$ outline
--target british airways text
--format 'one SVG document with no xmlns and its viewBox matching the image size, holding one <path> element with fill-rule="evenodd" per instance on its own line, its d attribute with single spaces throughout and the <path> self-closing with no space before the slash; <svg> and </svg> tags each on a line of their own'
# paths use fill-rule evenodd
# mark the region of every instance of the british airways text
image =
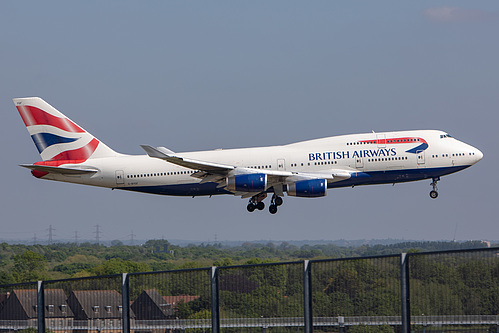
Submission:
<svg viewBox="0 0 499 333">
<path fill-rule="evenodd" d="M 375 157 L 384 156 L 382 157 L 391 156 L 396 156 L 397 154 L 395 147 L 390 149 L 365 150 L 347 151 L 325 152 L 309 153 L 309 161 L 326 160 L 332 160 L 349 158 L 370 157 Z"/>
</svg>

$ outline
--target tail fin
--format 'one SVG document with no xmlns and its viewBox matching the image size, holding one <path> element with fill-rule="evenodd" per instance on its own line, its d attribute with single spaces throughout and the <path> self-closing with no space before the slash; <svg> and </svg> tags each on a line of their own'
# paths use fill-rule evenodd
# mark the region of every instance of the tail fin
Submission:
<svg viewBox="0 0 499 333">
<path fill-rule="evenodd" d="M 42 99 L 37 97 L 32 97 L 28 98 L 15 98 L 13 100 L 41 156 L 43 161 L 53 161 L 55 165 L 70 163 L 82 163 L 88 159 L 95 158 L 116 156 L 120 155 L 108 147 Z"/>
</svg>

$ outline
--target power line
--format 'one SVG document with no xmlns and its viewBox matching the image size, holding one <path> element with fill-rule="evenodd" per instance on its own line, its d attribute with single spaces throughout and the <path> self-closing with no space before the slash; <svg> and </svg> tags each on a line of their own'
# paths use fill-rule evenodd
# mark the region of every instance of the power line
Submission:
<svg viewBox="0 0 499 333">
<path fill-rule="evenodd" d="M 129 235 L 131 238 L 131 244 L 133 247 L 134 243 L 134 237 L 136 236 L 133 232 L 133 230 L 132 230 L 130 235 Z"/>
<path fill-rule="evenodd" d="M 96 226 L 96 231 L 94 232 L 96 235 L 96 241 L 97 245 L 100 245 L 100 237 L 101 231 L 99 230 L 100 226 L 101 225 L 96 225 L 95 228 Z"/>
<path fill-rule="evenodd" d="M 48 245 L 51 245 L 53 242 L 53 231 L 57 230 L 53 228 L 52 229 L 52 225 L 49 225 L 49 230 L 48 228 L 49 233 L 48 238 Z"/>
</svg>

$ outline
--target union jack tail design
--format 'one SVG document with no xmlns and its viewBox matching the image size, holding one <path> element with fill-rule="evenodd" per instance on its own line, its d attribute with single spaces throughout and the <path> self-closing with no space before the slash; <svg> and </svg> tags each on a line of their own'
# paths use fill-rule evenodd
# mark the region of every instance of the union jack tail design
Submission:
<svg viewBox="0 0 499 333">
<path fill-rule="evenodd" d="M 119 155 L 53 107 L 42 99 L 38 97 L 32 97 L 28 98 L 17 98 L 13 100 L 44 162 L 40 162 L 35 164 L 51 165 L 56 167 L 63 164 L 78 164 L 92 158 L 110 157 Z"/>
</svg>

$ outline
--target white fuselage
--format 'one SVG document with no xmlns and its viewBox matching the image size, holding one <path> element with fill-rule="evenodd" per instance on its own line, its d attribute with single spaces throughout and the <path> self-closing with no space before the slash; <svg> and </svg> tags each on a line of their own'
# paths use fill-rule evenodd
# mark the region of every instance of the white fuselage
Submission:
<svg viewBox="0 0 499 333">
<path fill-rule="evenodd" d="M 177 153 L 176 156 L 245 168 L 315 174 L 325 174 L 344 169 L 352 174 L 348 179 L 328 183 L 328 188 L 361 185 L 405 182 L 438 177 L 464 169 L 478 162 L 483 156 L 479 150 L 467 144 L 448 136 L 445 132 L 433 130 L 407 131 L 344 135 L 306 141 L 280 146 Z M 92 158 L 83 163 L 78 167 L 97 170 L 94 174 L 78 175 L 49 174 L 42 178 L 60 181 L 158 194 L 195 196 L 200 195 L 231 194 L 216 183 L 204 182 L 192 176 L 197 170 L 186 168 L 146 155 L 119 155 L 115 157 Z"/>
</svg>

